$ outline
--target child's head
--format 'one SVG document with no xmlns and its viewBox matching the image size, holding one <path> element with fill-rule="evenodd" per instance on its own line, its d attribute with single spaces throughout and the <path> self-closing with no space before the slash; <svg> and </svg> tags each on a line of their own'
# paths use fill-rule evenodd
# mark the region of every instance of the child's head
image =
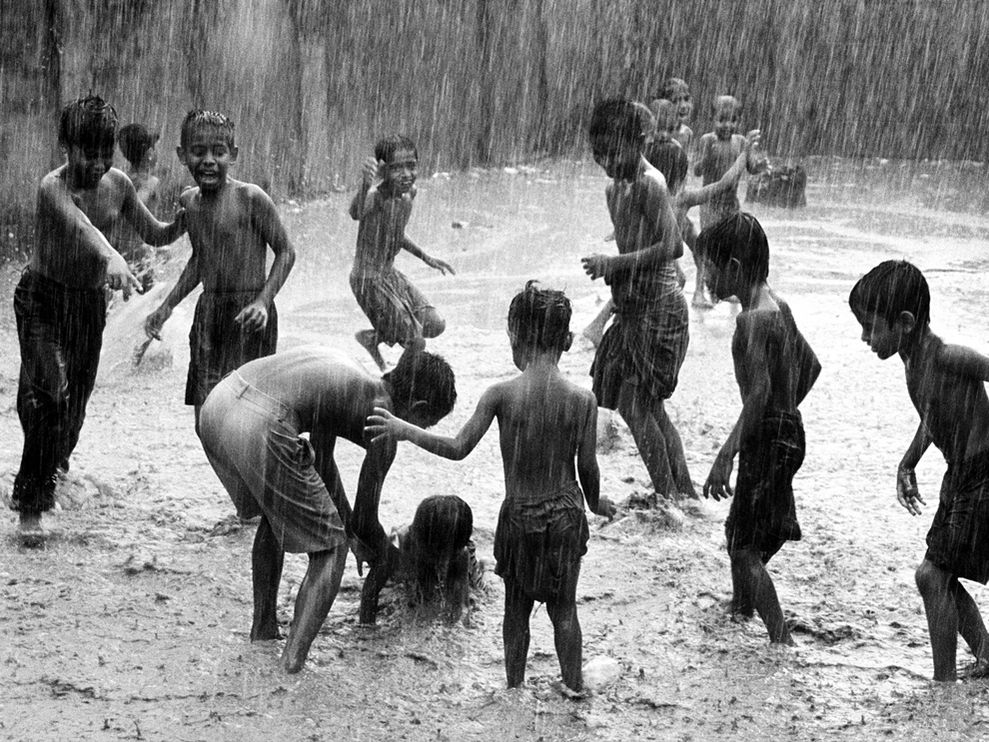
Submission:
<svg viewBox="0 0 989 742">
<path fill-rule="evenodd" d="M 904 340 L 908 341 L 920 330 L 927 327 L 930 321 L 930 294 L 927 282 L 920 270 L 907 261 L 888 260 L 876 266 L 855 284 L 849 295 L 849 305 L 863 329 L 862 339 L 884 360 L 900 349 Z"/>
<path fill-rule="evenodd" d="M 451 411 L 456 400 L 455 379 L 452 369 L 441 356 L 422 350 L 407 350 L 401 355 L 397 366 L 382 377 L 388 382 L 396 416 L 425 428 L 431 427 Z"/>
<path fill-rule="evenodd" d="M 649 107 L 655 119 L 655 131 L 654 140 L 662 142 L 672 139 L 675 132 L 679 125 L 679 121 L 677 108 L 674 103 L 666 99 L 655 99 Z"/>
<path fill-rule="evenodd" d="M 741 103 L 731 95 L 722 95 L 715 98 L 713 107 L 714 113 L 714 130 L 717 137 L 722 140 L 730 139 L 738 130 L 741 118 L 742 108 Z"/>
<path fill-rule="evenodd" d="M 387 189 L 397 193 L 405 193 L 411 189 L 417 179 L 418 155 L 416 145 L 411 139 L 403 135 L 392 135 L 379 140 L 376 144 L 374 150 L 375 157 L 381 168 L 381 174 Z"/>
<path fill-rule="evenodd" d="M 409 535 L 419 560 L 428 563 L 448 562 L 454 554 L 467 546 L 473 531 L 473 515 L 470 506 L 460 497 L 453 495 L 434 495 L 424 499 L 417 508 L 409 531 Z"/>
<path fill-rule="evenodd" d="M 648 137 L 652 135 L 655 127 L 652 114 L 643 104 L 624 99 L 610 99 L 597 104 L 593 111 L 589 128 L 589 137 L 594 159 L 610 177 L 625 180 L 635 180 L 642 152 Z"/>
<path fill-rule="evenodd" d="M 221 113 L 196 109 L 188 112 L 182 123 L 180 131 L 180 144 L 176 151 L 180 160 L 189 170 L 202 192 L 216 191 L 225 183 L 229 167 L 236 161 L 238 152 L 234 137 L 234 123 L 225 115 Z"/>
<path fill-rule="evenodd" d="M 95 187 L 103 176 L 112 166 L 118 120 L 116 110 L 97 95 L 91 95 L 66 105 L 61 112 L 58 133 L 58 143 L 66 152 L 69 174 L 74 184 L 89 188 Z"/>
<path fill-rule="evenodd" d="M 768 240 L 758 220 L 749 213 L 738 212 L 702 231 L 697 240 L 695 250 L 703 256 L 710 270 L 708 282 L 712 292 L 718 299 L 725 299 L 733 295 L 742 296 L 753 286 L 766 280 L 768 276 L 769 260 Z"/>
<path fill-rule="evenodd" d="M 143 166 L 152 167 L 155 162 L 155 147 L 160 135 L 156 133 L 152 133 L 143 125 L 136 123 L 132 123 L 121 128 L 118 137 L 118 142 L 121 152 L 131 165 L 136 168 Z"/>
<path fill-rule="evenodd" d="M 680 125 L 687 125 L 692 115 L 693 107 L 691 94 L 687 84 L 682 78 L 671 77 L 666 80 L 661 88 L 659 97 L 671 101 L 676 108 L 678 115 Z"/>
<path fill-rule="evenodd" d="M 663 175 L 666 181 L 669 192 L 673 194 L 678 192 L 687 175 L 688 169 L 688 158 L 682 146 L 676 140 L 672 140 L 656 143 L 650 148 L 650 159 L 652 163 Z"/>
<path fill-rule="evenodd" d="M 516 356 L 529 354 L 542 351 L 561 353 L 568 349 L 573 340 L 570 325 L 572 310 L 570 301 L 562 291 L 539 288 L 536 280 L 529 280 L 522 291 L 517 294 L 511 302 L 508 315 L 508 330 L 514 352 Z M 518 366 L 521 359 L 517 356 L 516 361 Z"/>
</svg>

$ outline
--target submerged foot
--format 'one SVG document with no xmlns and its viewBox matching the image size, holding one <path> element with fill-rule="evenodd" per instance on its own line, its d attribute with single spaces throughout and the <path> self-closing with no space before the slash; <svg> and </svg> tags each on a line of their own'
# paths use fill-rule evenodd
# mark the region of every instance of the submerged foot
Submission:
<svg viewBox="0 0 989 742">
<path fill-rule="evenodd" d="M 17 532 L 22 544 L 28 547 L 36 548 L 44 545 L 46 537 L 46 533 L 43 528 L 40 513 L 29 513 L 21 512 Z"/>
<path fill-rule="evenodd" d="M 278 640 L 282 638 L 277 622 L 267 623 L 257 625 L 252 627 L 250 635 L 251 642 L 260 641 Z"/>
</svg>

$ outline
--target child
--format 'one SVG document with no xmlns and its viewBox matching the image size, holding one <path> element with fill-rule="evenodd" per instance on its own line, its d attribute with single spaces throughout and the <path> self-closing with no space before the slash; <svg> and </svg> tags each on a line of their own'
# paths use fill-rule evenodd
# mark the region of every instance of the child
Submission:
<svg viewBox="0 0 989 742">
<path fill-rule="evenodd" d="M 688 154 L 693 144 L 693 130 L 688 126 L 693 110 L 692 97 L 687 83 L 680 78 L 672 77 L 665 81 L 660 91 L 659 98 L 670 101 L 677 110 L 678 120 L 672 134 Z"/>
<path fill-rule="evenodd" d="M 126 220 L 143 240 L 155 245 L 170 243 L 185 231 L 181 211 L 172 225 L 158 222 L 141 202 L 130 179 L 112 166 L 117 120 L 115 109 L 93 94 L 62 108 L 57 141 L 66 154 L 66 163 L 46 175 L 39 184 L 36 220 L 37 245 L 15 291 L 14 304 L 22 360 L 16 406 L 25 437 L 21 463 L 13 485 L 12 508 L 20 512 L 20 532 L 26 542 L 42 540 L 41 514 L 53 507 L 57 470 L 67 470 L 82 427 L 86 406 L 95 382 L 106 315 L 105 286 L 122 291 L 125 298 L 141 287 L 124 260 L 107 239 L 113 224 Z"/>
<path fill-rule="evenodd" d="M 127 173 L 135 187 L 139 198 L 153 214 L 157 209 L 159 179 L 152 172 L 157 160 L 155 147 L 159 137 L 157 133 L 152 134 L 141 124 L 132 123 L 120 129 L 118 140 L 120 149 L 130 166 Z M 140 282 L 144 294 L 154 285 L 154 272 L 152 263 L 155 253 L 126 222 L 122 221 L 116 226 L 114 244 Z"/>
<path fill-rule="evenodd" d="M 742 109 L 740 102 L 732 96 L 725 95 L 716 97 L 714 103 L 714 131 L 703 135 L 699 143 L 699 159 L 695 166 L 695 175 L 702 176 L 704 185 L 718 181 L 731 166 L 735 160 L 745 149 L 747 139 L 758 135 L 758 130 L 750 131 L 748 137 L 738 133 Z M 714 225 L 726 217 L 740 211 L 736 190 L 731 190 L 712 198 L 708 203 L 701 206 L 701 226 L 702 230 Z M 759 172 L 765 165 L 765 161 L 749 157 L 746 166 L 749 173 Z"/>
<path fill-rule="evenodd" d="M 204 290 L 197 303 L 190 338 L 191 355 L 184 403 L 194 406 L 197 431 L 200 409 L 210 391 L 225 375 L 248 361 L 275 353 L 277 340 L 277 312 L 273 302 L 294 264 L 295 253 L 271 198 L 258 186 L 228 178 L 228 169 L 236 162 L 238 151 L 234 139 L 234 124 L 226 115 L 210 111 L 190 110 L 182 124 L 177 154 L 198 185 L 185 191 L 179 200 L 186 209 L 192 255 L 164 302 L 145 320 L 146 335 L 160 340 L 160 330 L 176 306 L 201 282 Z M 275 254 L 271 268 L 265 280 L 266 246 Z"/>
<path fill-rule="evenodd" d="M 378 520 L 377 510 L 382 485 L 397 450 L 391 439 L 368 441 L 363 434 L 363 422 L 373 409 L 391 409 L 397 416 L 429 427 L 452 410 L 455 395 L 453 372 L 443 359 L 428 353 L 405 353 L 393 372 L 379 379 L 371 377 L 359 364 L 335 351 L 303 347 L 248 362 L 215 386 L 202 408 L 200 435 L 206 455 L 243 519 L 261 515 L 253 549 L 254 617 L 250 636 L 252 641 L 280 638 L 276 612 L 278 588 L 285 552 L 309 554 L 309 565 L 295 602 L 295 613 L 281 661 L 289 673 L 299 672 L 337 593 L 345 562 L 348 533 L 374 549 L 361 608 L 363 614 L 368 591 L 374 588 L 373 601 L 396 561 L 388 556 L 388 540 Z M 354 508 L 350 510 L 333 456 L 338 437 L 366 448 Z M 298 436 L 310 432 L 309 441 Z"/>
<path fill-rule="evenodd" d="M 718 454 L 702 492 L 716 500 L 735 494 L 725 526 L 733 585 L 732 614 L 747 617 L 757 610 L 773 643 L 793 644 L 774 586 L 765 565 L 787 540 L 800 540 L 801 533 L 796 514 L 791 480 L 804 458 L 804 432 L 798 407 L 819 375 L 820 363 L 797 327 L 788 305 L 773 292 L 767 281 L 769 257 L 768 242 L 759 222 L 750 214 L 736 213 L 700 235 L 698 243 L 710 266 L 712 290 L 719 299 L 737 295 L 742 306 L 732 341 L 733 363 L 743 402 L 739 418 Z M 735 455 L 739 454 L 739 470 L 734 493 L 728 484 Z"/>
<path fill-rule="evenodd" d="M 507 321 L 514 363 L 523 374 L 492 386 L 484 393 L 473 416 L 454 438 L 428 433 L 381 409 L 368 419 L 367 431 L 375 440 L 391 438 L 410 441 L 432 453 L 459 461 L 473 450 L 496 417 L 498 421 L 507 493 L 501 509 L 495 536 L 496 571 L 505 581 L 504 649 L 508 687 L 518 687 L 524 680 L 529 640 L 529 616 L 535 601 L 545 602 L 554 628 L 555 642 L 564 684 L 574 692 L 582 691 L 582 636 L 577 616 L 576 591 L 580 563 L 589 535 L 583 504 L 585 498 L 592 512 L 612 518 L 615 508 L 608 499 L 599 497 L 599 474 L 596 458 L 596 404 L 593 395 L 562 378 L 557 364 L 573 340 L 569 328 L 571 305 L 562 292 L 539 289 L 532 280 L 511 302 Z"/>
<path fill-rule="evenodd" d="M 965 578 L 985 584 L 989 578 L 989 402 L 984 385 L 989 378 L 989 358 L 964 346 L 946 344 L 929 329 L 930 297 L 927 282 L 919 269 L 905 261 L 884 261 L 859 280 L 850 292 L 849 305 L 863 329 L 862 338 L 882 361 L 897 353 L 904 362 L 908 392 L 921 418 L 917 431 L 897 470 L 897 500 L 912 515 L 918 515 L 925 502 L 918 491 L 914 468 L 931 443 L 938 447 L 948 462 L 934 519 L 927 536 L 927 553 L 916 571 L 916 581 L 925 606 L 934 662 L 934 681 L 953 681 L 957 678 L 956 663 L 957 635 L 962 635 L 976 659 L 963 676 L 971 678 L 989 677 L 989 637 L 977 606 L 958 578 Z"/>
<path fill-rule="evenodd" d="M 664 400 L 672 396 L 688 343 L 688 314 L 675 263 L 684 250 L 663 176 L 644 159 L 643 150 L 653 126 L 649 110 L 641 104 L 615 98 L 596 105 L 591 119 L 590 138 L 595 159 L 613 180 L 605 190 L 619 252 L 618 256 L 594 255 L 583 258 L 584 271 L 593 279 L 602 278 L 611 288 L 616 315 L 598 347 L 592 368 L 593 388 L 600 407 L 617 409 L 631 430 L 656 492 L 665 496 L 684 494 L 695 497 L 680 438 L 664 409 Z"/>
<path fill-rule="evenodd" d="M 651 141 L 655 145 L 664 144 L 675 140 L 679 146 L 684 147 L 676 138 L 677 129 L 679 124 L 679 114 L 677 108 L 671 101 L 664 99 L 654 99 L 650 105 L 650 109 L 655 121 L 655 130 Z"/>
<path fill-rule="evenodd" d="M 381 369 L 385 370 L 385 362 L 378 348 L 379 343 L 400 344 L 403 348 L 422 349 L 426 338 L 435 338 L 445 330 L 445 322 L 428 300 L 394 265 L 394 259 L 403 248 L 443 274 L 455 272 L 449 264 L 425 254 L 405 233 L 416 191 L 418 156 L 414 143 L 406 137 L 395 134 L 376 143 L 374 158 L 365 163 L 361 186 L 350 206 L 349 213 L 359 224 L 355 258 L 349 284 L 359 304 L 374 329 L 360 331 L 355 336 Z M 382 178 L 377 185 L 371 185 L 375 176 Z"/>
</svg>

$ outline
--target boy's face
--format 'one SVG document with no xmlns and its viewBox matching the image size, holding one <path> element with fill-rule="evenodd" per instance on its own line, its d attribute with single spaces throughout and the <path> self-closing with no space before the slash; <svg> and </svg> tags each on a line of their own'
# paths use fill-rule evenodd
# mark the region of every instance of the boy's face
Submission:
<svg viewBox="0 0 989 742">
<path fill-rule="evenodd" d="M 74 186 L 86 189 L 96 188 L 102 178 L 113 165 L 113 157 L 114 145 L 112 141 L 108 143 L 79 145 L 77 144 L 69 145 L 66 151 L 69 180 Z"/>
<path fill-rule="evenodd" d="M 891 324 L 883 317 L 871 312 L 862 312 L 856 311 L 855 315 L 862 328 L 861 338 L 882 361 L 901 351 L 911 327 L 906 324 L 912 324 L 912 316 L 907 313 L 901 313 L 909 316 Z"/>
<path fill-rule="evenodd" d="M 226 136 L 208 127 L 202 127 L 193 130 L 185 144 L 178 147 L 177 152 L 179 159 L 188 169 L 202 192 L 206 192 L 218 190 L 225 182 L 229 168 L 236 160 L 238 152 L 237 148 L 229 144 Z"/>
<path fill-rule="evenodd" d="M 637 175 L 643 142 L 640 140 L 636 142 L 628 141 L 611 135 L 603 134 L 592 137 L 591 142 L 592 151 L 595 162 L 601 166 L 609 177 L 615 179 L 633 181 Z"/>
<path fill-rule="evenodd" d="M 678 86 L 672 93 L 671 101 L 676 107 L 680 124 L 686 125 L 692 116 L 693 107 L 691 94 L 686 86 Z"/>
<path fill-rule="evenodd" d="M 730 106 L 720 106 L 716 111 L 714 123 L 714 130 L 718 139 L 723 141 L 730 139 L 732 135 L 736 133 L 740 122 L 740 119 L 737 107 L 728 105 Z"/>
<path fill-rule="evenodd" d="M 383 179 L 393 193 L 402 194 L 409 192 L 416 181 L 418 163 L 416 155 L 412 149 L 397 149 L 388 163 L 383 164 L 382 169 Z"/>
<path fill-rule="evenodd" d="M 724 300 L 739 293 L 740 265 L 739 260 L 733 258 L 722 270 L 711 261 L 705 259 L 706 284 L 709 290 L 717 299 Z"/>
</svg>

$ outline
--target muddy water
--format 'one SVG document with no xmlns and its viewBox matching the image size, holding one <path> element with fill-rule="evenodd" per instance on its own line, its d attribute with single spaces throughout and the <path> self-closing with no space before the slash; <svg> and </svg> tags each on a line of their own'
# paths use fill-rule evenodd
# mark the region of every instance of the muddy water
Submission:
<svg viewBox="0 0 989 742">
<path fill-rule="evenodd" d="M 924 615 L 913 581 L 944 465 L 932 448 L 917 473 L 929 510 L 913 519 L 895 503 L 894 469 L 917 424 L 896 359 L 881 364 L 862 342 L 845 298 L 855 279 L 882 259 L 905 256 L 925 269 L 932 288 L 934 329 L 945 336 L 989 353 L 985 315 L 989 237 L 984 170 L 957 164 L 849 163 L 827 160 L 812 163 L 807 209 L 788 211 L 753 207 L 771 239 L 771 283 L 787 299 L 825 369 L 803 407 L 809 454 L 794 484 L 805 539 L 786 547 L 770 564 L 781 600 L 796 625 L 797 649 L 770 648 L 759 621 L 735 625 L 723 615 L 730 588 L 722 527 L 728 503 L 704 503 L 693 513 L 630 514 L 608 525 L 595 517 L 580 587 L 585 656 L 617 659 L 622 675 L 585 702 L 565 701 L 550 686 L 559 675 L 546 610 L 535 610 L 528 685 L 519 692 L 504 691 L 500 632 L 501 584 L 492 577 L 468 628 L 445 626 L 406 608 L 398 592 L 388 592 L 378 629 L 359 629 L 355 619 L 360 580 L 352 565 L 306 671 L 289 679 L 274 668 L 280 644 L 249 644 L 251 532 L 227 521 L 231 509 L 192 434 L 192 412 L 182 405 L 191 299 L 179 308 L 137 370 L 128 361 L 152 296 L 116 308 L 108 327 L 101 376 L 74 464 L 78 479 L 53 521 L 59 535 L 42 551 L 24 550 L 14 542 L 12 517 L 0 537 L 0 738 L 21 739 L 687 739 L 983 739 L 989 729 L 987 685 L 933 686 Z M 558 163 L 530 169 L 445 175 L 423 180 L 408 234 L 425 249 L 454 264 L 458 276 L 447 278 L 404 256 L 399 265 L 447 317 L 449 330 L 432 344 L 457 370 L 459 405 L 440 428 L 453 431 L 467 418 L 487 384 L 513 374 L 504 327 L 508 298 L 530 277 L 567 289 L 575 304 L 575 330 L 592 318 L 608 291 L 582 274 L 579 257 L 612 250 L 600 172 L 584 164 Z M 300 260 L 279 301 L 282 347 L 319 342 L 361 353 L 352 336 L 365 322 L 346 285 L 355 230 L 341 196 L 281 208 Z M 694 480 L 701 483 L 740 406 L 728 356 L 734 309 L 726 305 L 691 316 L 691 346 L 670 411 L 683 436 Z M 386 529 L 409 521 L 421 496 L 458 493 L 474 507 L 479 553 L 488 559 L 503 482 L 493 434 L 464 463 L 445 462 L 404 446 L 385 486 L 380 514 Z M 647 489 L 647 478 L 628 433 L 619 422 L 601 444 L 602 491 L 618 501 Z M 8 301 L 3 302 L 0 325 L 0 458 L 13 470 L 21 444 L 13 402 L 18 362 Z M 288 558 L 279 615 L 287 623 L 306 559 Z M 592 349 L 578 341 L 561 365 L 585 385 Z M 361 452 L 341 443 L 343 480 L 353 495 Z M 164 272 L 174 279 L 188 246 L 179 245 Z M 985 587 L 972 586 L 977 603 L 989 611 Z M 9 298 L 16 270 L 4 271 Z"/>
</svg>

